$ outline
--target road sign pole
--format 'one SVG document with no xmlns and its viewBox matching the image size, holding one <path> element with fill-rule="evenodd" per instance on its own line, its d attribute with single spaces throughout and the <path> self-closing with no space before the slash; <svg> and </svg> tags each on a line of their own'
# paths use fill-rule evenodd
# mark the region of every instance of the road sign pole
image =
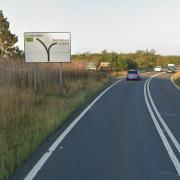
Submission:
<svg viewBox="0 0 180 180">
<path fill-rule="evenodd" d="M 60 85 L 63 85 L 64 80 L 63 77 L 64 79 L 63 74 L 63 66 L 61 61 L 60 66 Z"/>
<path fill-rule="evenodd" d="M 33 91 L 35 95 L 37 92 L 37 64 L 35 63 L 34 62 L 32 67 L 33 81 Z"/>
</svg>

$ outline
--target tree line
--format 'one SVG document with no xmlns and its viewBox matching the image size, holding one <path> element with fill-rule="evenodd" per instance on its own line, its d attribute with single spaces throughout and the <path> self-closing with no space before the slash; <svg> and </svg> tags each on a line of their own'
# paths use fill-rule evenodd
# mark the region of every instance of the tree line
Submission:
<svg viewBox="0 0 180 180">
<path fill-rule="evenodd" d="M 0 58 L 15 57 L 21 57 L 23 53 L 19 48 L 20 47 L 14 45 L 18 42 L 18 37 L 14 34 L 12 34 L 9 28 L 10 24 L 7 20 L 7 19 L 4 15 L 1 9 L 0 11 Z"/>
<path fill-rule="evenodd" d="M 178 65 L 180 65 L 180 56 L 165 56 L 157 54 L 156 53 L 154 49 L 149 50 L 148 49 L 144 50 L 138 50 L 134 53 L 124 53 L 108 52 L 105 50 L 100 53 L 86 53 L 75 55 L 72 56 L 72 59 L 75 60 L 82 60 L 95 62 L 98 64 L 100 64 L 100 62 L 105 62 L 103 61 L 110 62 L 111 66 L 111 69 L 117 71 L 121 71 L 130 69 L 135 68 L 153 68 L 154 66 L 161 65 L 162 67 L 166 67 L 168 65 L 166 64 L 172 63 Z"/>
</svg>

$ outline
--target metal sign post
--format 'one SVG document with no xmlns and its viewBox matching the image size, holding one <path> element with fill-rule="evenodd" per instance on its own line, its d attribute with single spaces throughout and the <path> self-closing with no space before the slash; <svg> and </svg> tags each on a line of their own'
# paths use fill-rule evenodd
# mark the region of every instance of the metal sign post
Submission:
<svg viewBox="0 0 180 180">
<path fill-rule="evenodd" d="M 36 94 L 37 92 L 37 64 L 35 63 L 33 63 L 32 68 L 32 77 L 33 89 L 33 93 Z"/>
<path fill-rule="evenodd" d="M 60 85 L 62 86 L 64 83 L 63 70 L 63 65 L 64 64 L 60 63 Z"/>
</svg>

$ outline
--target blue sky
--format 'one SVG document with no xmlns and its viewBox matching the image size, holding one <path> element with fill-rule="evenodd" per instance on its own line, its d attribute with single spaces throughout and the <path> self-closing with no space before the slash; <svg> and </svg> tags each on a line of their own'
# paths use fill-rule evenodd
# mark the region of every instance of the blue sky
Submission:
<svg viewBox="0 0 180 180">
<path fill-rule="evenodd" d="M 11 31 L 16 34 L 19 38 L 18 46 L 23 49 L 23 32 L 40 31 L 50 32 L 57 31 L 67 31 L 72 33 L 72 53 L 95 52 L 99 52 L 105 49 L 109 51 L 124 52 L 133 52 L 139 49 L 155 49 L 157 53 L 167 55 L 180 55 L 180 0 L 108 0 L 90 0 L 92 1 L 78 0 L 73 1 L 71 0 L 0 0 L 1 7 L 10 24 Z"/>
</svg>

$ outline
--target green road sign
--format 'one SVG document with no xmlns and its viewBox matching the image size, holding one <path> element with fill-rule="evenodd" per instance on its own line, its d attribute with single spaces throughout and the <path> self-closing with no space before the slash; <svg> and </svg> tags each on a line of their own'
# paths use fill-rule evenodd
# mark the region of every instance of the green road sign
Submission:
<svg viewBox="0 0 180 180">
<path fill-rule="evenodd" d="M 26 37 L 26 42 L 33 42 L 33 37 Z"/>
</svg>

